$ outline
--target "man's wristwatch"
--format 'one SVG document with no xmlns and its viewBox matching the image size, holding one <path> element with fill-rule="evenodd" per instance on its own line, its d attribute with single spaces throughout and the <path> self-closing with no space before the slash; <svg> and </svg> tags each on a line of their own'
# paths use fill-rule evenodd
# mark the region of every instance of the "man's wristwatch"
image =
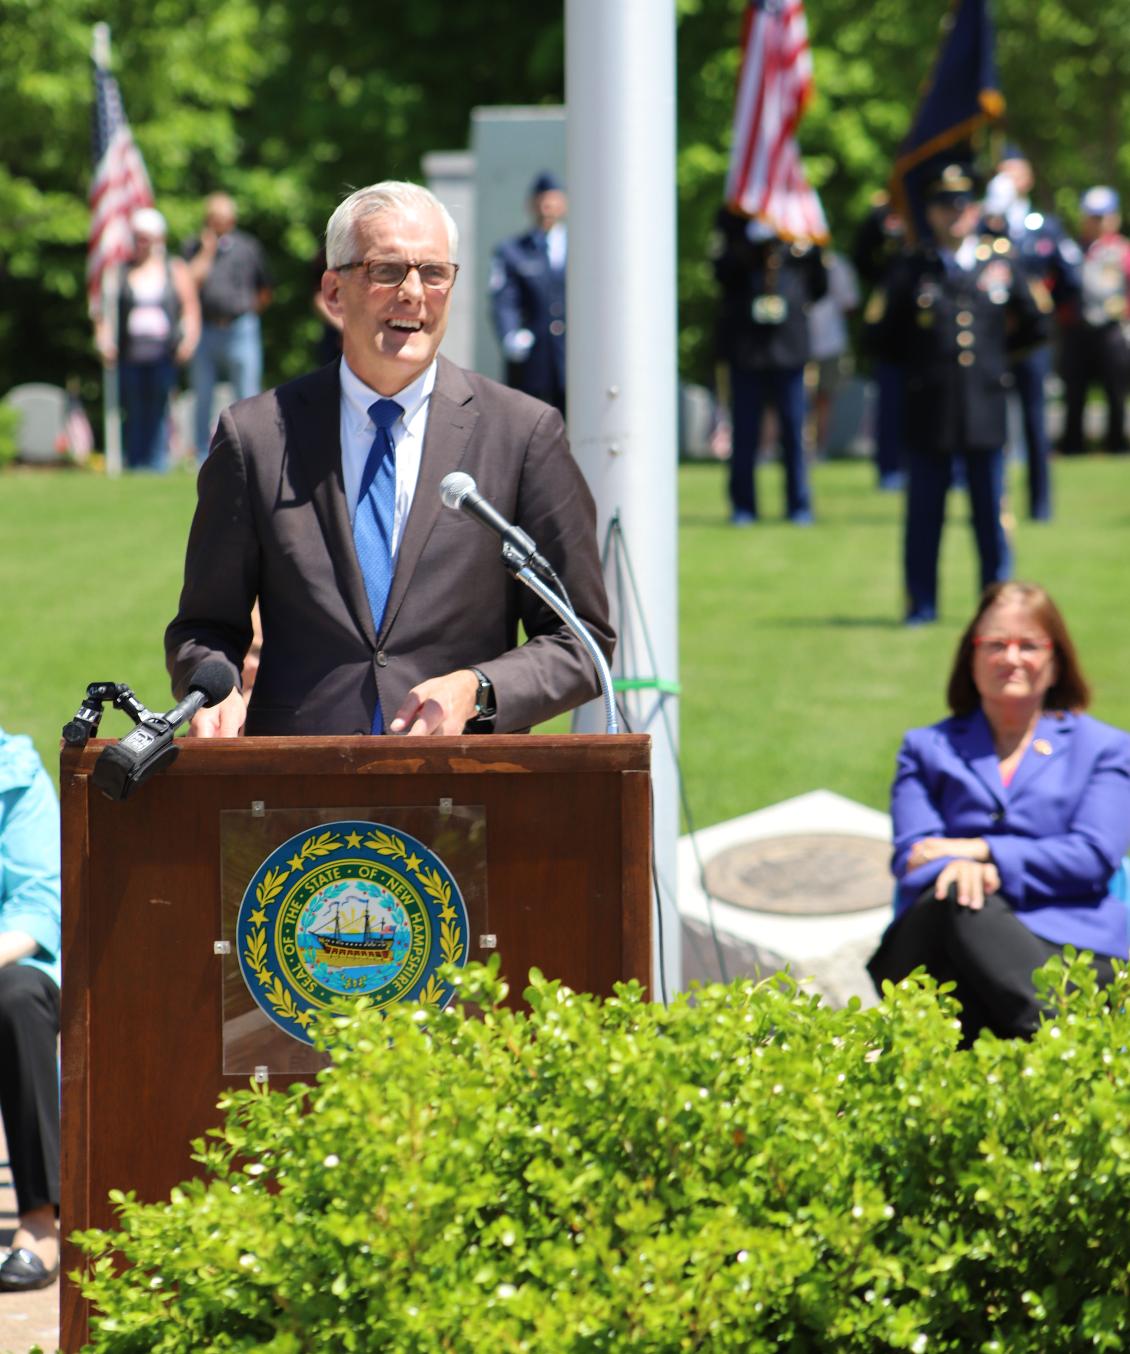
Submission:
<svg viewBox="0 0 1130 1354">
<path fill-rule="evenodd" d="M 489 678 L 477 667 L 470 667 L 477 679 L 477 684 L 475 711 L 473 722 L 484 722 L 492 720 L 497 713 L 497 709 L 493 685 Z"/>
</svg>

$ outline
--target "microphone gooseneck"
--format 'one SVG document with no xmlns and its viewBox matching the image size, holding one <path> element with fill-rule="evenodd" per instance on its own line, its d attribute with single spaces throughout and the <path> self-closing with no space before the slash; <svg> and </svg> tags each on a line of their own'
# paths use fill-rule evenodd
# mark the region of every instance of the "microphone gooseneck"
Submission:
<svg viewBox="0 0 1130 1354">
<path fill-rule="evenodd" d="M 478 491 L 474 478 L 465 472 L 455 471 L 445 476 L 440 485 L 442 501 L 451 510 L 467 512 L 502 538 L 502 561 L 514 578 L 521 582 L 555 612 L 580 642 L 592 661 L 600 681 L 604 706 L 607 734 L 619 732 L 611 674 L 606 659 L 587 628 L 574 611 L 564 587 L 547 561 L 539 554 L 533 541 L 526 533 L 506 520 Z"/>
<path fill-rule="evenodd" d="M 547 559 L 539 552 L 533 539 L 522 529 L 508 520 L 479 492 L 474 478 L 466 472 L 452 471 L 442 479 L 440 487 L 442 502 L 450 509 L 463 512 L 474 518 L 501 538 L 503 545 L 503 558 L 509 568 L 511 559 L 517 559 L 519 566 L 530 565 L 567 598 L 564 586 Z"/>
</svg>

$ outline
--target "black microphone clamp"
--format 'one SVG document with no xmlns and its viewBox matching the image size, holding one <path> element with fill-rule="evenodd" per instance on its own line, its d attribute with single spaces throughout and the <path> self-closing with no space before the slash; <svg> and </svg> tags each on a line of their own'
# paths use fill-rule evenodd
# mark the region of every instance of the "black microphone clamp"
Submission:
<svg viewBox="0 0 1130 1354">
<path fill-rule="evenodd" d="M 122 800 L 153 775 L 169 766 L 180 753 L 174 740 L 177 727 L 190 719 L 202 708 L 215 705 L 227 697 L 234 685 L 228 664 L 219 660 L 210 660 L 202 664 L 191 677 L 189 694 L 165 714 L 154 713 L 141 704 L 127 686 L 119 686 L 112 702 L 135 719 L 136 726 L 126 737 L 104 748 L 95 765 L 90 779 L 110 799 Z M 83 713 L 81 708 L 73 723 L 78 724 Z"/>
</svg>

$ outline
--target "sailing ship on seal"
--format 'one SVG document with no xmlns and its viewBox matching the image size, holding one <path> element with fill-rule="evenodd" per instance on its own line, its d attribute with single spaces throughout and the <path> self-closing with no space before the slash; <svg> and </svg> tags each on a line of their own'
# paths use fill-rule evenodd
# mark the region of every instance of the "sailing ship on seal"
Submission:
<svg viewBox="0 0 1130 1354">
<path fill-rule="evenodd" d="M 362 932 L 343 932 L 341 928 L 341 909 L 343 900 L 334 900 L 332 925 L 322 930 L 311 929 L 309 934 L 316 937 L 320 960 L 334 967 L 357 967 L 388 963 L 391 959 L 396 930 L 395 925 L 375 929 L 371 923 L 369 902 L 367 897 L 364 903 Z"/>
</svg>

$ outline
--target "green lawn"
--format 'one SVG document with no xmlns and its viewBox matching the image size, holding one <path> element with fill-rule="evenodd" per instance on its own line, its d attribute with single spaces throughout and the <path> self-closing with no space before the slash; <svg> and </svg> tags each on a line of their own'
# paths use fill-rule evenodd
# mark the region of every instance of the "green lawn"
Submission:
<svg viewBox="0 0 1130 1354">
<path fill-rule="evenodd" d="M 818 787 L 884 808 L 895 749 L 905 727 L 939 718 L 951 650 L 974 601 L 974 551 L 961 496 L 954 494 L 943 552 L 942 621 L 935 627 L 908 632 L 900 626 L 899 497 L 876 493 L 870 467 L 860 462 L 838 462 L 814 467 L 817 526 L 802 530 L 773 520 L 739 531 L 726 524 L 721 466 L 697 465 L 680 469 L 681 738 L 691 807 L 702 826 Z M 162 657 L 162 632 L 175 607 L 195 485 L 191 472 L 111 481 L 89 473 L 13 472 L 0 476 L 0 575 L 5 640 L 0 655 L 0 726 L 32 734 L 49 768 L 56 768 L 59 733 L 91 680 L 125 681 L 154 709 L 171 703 Z M 1096 456 L 1056 464 L 1057 521 L 1047 526 L 1019 522 L 1015 538 L 1018 575 L 1046 583 L 1064 608 L 1096 691 L 1095 714 L 1130 728 L 1130 637 L 1125 602 L 1130 575 L 1130 463 Z M 760 469 L 761 503 L 772 512 L 784 497 L 779 465 Z M 102 727 L 112 737 L 127 732 L 126 718 L 113 711 Z"/>
<path fill-rule="evenodd" d="M 840 461 L 814 467 L 814 497 L 819 524 L 805 530 L 775 520 L 738 530 L 725 523 L 721 467 L 700 465 L 681 471 L 681 576 L 682 748 L 696 822 L 708 824 L 820 787 L 832 790 L 885 809 L 895 753 L 904 729 L 940 718 L 952 651 L 976 601 L 976 558 L 964 495 L 953 492 L 942 554 L 940 623 L 914 631 L 903 628 L 900 553 L 901 496 L 877 493 L 870 465 Z M 1058 520 L 1048 525 L 1019 521 L 1014 538 L 1016 576 L 1044 583 L 1064 610 L 1095 692 L 1094 713 L 1130 728 L 1130 632 L 1125 619 L 1130 574 L 1130 463 L 1099 457 L 1059 462 L 1053 468 Z M 759 469 L 759 501 L 767 511 L 782 511 L 782 468 L 772 464 Z M 1012 502 L 1023 502 L 1021 474 L 1012 473 Z"/>
</svg>

